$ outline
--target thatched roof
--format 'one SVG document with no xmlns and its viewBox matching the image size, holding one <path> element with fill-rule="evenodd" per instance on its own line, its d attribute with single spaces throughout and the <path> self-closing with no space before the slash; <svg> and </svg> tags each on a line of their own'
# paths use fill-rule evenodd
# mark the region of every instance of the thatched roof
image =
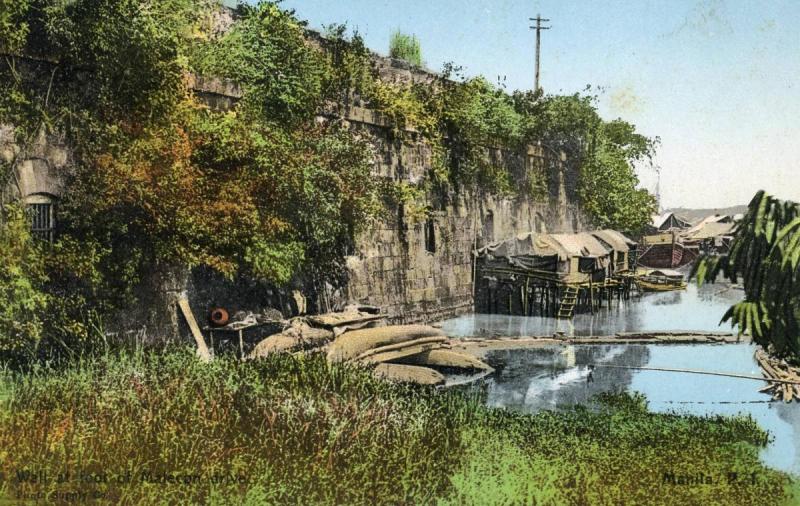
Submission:
<svg viewBox="0 0 800 506">
<path fill-rule="evenodd" d="M 636 245 L 637 243 L 633 241 L 618 231 L 610 229 L 592 231 L 591 234 L 612 247 L 615 251 L 622 252 L 626 252 L 630 251 L 631 247 Z"/>
<path fill-rule="evenodd" d="M 732 222 L 708 221 L 700 224 L 688 230 L 682 234 L 682 237 L 688 240 L 702 240 L 717 237 L 730 235 L 736 224 Z"/>
<path fill-rule="evenodd" d="M 478 256 L 491 255 L 495 257 L 544 256 L 557 256 L 561 262 L 573 257 L 607 257 L 610 251 L 599 242 L 591 233 L 584 233 L 569 234 L 523 233 L 513 238 L 491 244 L 479 249 L 476 253 Z"/>
</svg>

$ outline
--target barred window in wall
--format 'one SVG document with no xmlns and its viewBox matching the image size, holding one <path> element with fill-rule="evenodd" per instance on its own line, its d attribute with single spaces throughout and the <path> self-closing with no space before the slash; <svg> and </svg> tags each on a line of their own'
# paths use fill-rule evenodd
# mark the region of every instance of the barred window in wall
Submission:
<svg viewBox="0 0 800 506">
<path fill-rule="evenodd" d="M 31 231 L 34 237 L 50 242 L 54 241 L 55 229 L 55 220 L 53 199 L 45 195 L 32 195 L 25 199 L 28 206 L 31 223 Z"/>
<path fill-rule="evenodd" d="M 424 228 L 424 232 L 425 248 L 428 253 L 436 253 L 436 247 L 435 224 L 433 216 L 429 214 L 426 221 Z"/>
</svg>

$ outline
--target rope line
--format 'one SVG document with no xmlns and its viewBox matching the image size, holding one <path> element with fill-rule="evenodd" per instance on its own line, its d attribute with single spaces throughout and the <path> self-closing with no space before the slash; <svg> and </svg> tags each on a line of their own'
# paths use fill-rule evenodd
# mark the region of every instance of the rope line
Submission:
<svg viewBox="0 0 800 506">
<path fill-rule="evenodd" d="M 771 400 L 751 400 L 749 401 L 652 401 L 653 403 L 674 404 L 753 404 L 764 403 L 768 404 L 774 402 Z"/>
<path fill-rule="evenodd" d="M 639 366 L 629 366 L 605 364 L 591 364 L 595 367 L 614 368 L 620 369 L 643 370 L 669 372 L 675 372 L 695 374 L 718 376 L 755 380 L 771 383 L 779 383 L 796 385 L 800 385 L 800 381 L 787 380 L 738 374 L 716 372 L 686 369 L 663 368 Z"/>
</svg>

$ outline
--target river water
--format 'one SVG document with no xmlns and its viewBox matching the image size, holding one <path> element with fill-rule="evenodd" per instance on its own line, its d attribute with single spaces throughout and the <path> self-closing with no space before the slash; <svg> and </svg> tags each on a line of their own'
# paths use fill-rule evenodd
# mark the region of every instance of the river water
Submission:
<svg viewBox="0 0 800 506">
<path fill-rule="evenodd" d="M 442 329 L 451 336 L 548 336 L 560 331 L 570 336 L 603 335 L 612 335 L 618 332 L 688 330 L 699 331 L 730 331 L 729 323 L 719 327 L 720 319 L 732 304 L 742 299 L 743 291 L 723 285 L 705 285 L 699 289 L 695 284 L 690 284 L 685 291 L 651 293 L 625 301 L 614 301 L 612 307 L 593 314 L 576 314 L 572 321 L 541 317 L 476 314 L 466 315 L 443 322 Z"/>
<path fill-rule="evenodd" d="M 485 379 L 489 405 L 528 412 L 586 403 L 598 393 L 623 390 L 641 392 L 646 396 L 652 410 L 660 412 L 673 411 L 700 415 L 749 413 L 774 439 L 761 453 L 762 460 L 769 466 L 800 475 L 800 407 L 794 403 L 770 402 L 770 396 L 757 392 L 765 383 L 751 380 L 671 372 L 604 368 L 603 365 L 692 369 L 760 376 L 759 368 L 753 357 L 754 345 L 743 344 L 678 344 L 550 345 L 537 348 L 491 351 L 485 360 L 497 370 Z M 594 315 L 577 315 L 571 327 L 547 318 L 494 315 L 469 315 L 443 322 L 443 329 L 451 336 L 499 335 L 503 336 L 548 335 L 560 330 L 570 335 L 607 335 L 622 331 L 696 330 L 707 331 L 730 330 L 718 325 L 720 318 L 731 304 L 742 298 L 742 292 L 714 284 L 698 288 L 691 284 L 686 291 L 650 294 Z M 597 364 L 590 383 L 588 364 Z"/>
</svg>

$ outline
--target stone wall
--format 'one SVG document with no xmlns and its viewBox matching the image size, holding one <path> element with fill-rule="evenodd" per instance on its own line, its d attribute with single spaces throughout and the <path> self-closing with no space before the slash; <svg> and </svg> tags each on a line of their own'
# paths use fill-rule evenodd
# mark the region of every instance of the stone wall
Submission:
<svg viewBox="0 0 800 506">
<path fill-rule="evenodd" d="M 359 236 L 356 241 L 356 252 L 346 258 L 347 283 L 317 294 L 316 307 L 322 310 L 340 308 L 349 302 L 379 306 L 396 322 L 430 321 L 471 311 L 473 306 L 473 248 L 527 231 L 567 232 L 585 229 L 584 218 L 573 201 L 578 173 L 560 155 L 543 146 L 529 146 L 520 153 L 496 148 L 487 150 L 487 157 L 510 172 L 514 180 L 526 179 L 532 171 L 541 174 L 548 183 L 547 197 L 537 202 L 527 198 L 499 198 L 489 195 L 456 194 L 442 195 L 432 192 L 414 206 L 429 208 L 436 251 L 426 249 L 426 224 L 430 236 L 431 226 L 425 218 L 416 217 L 398 206 L 386 209 L 386 218 Z M 375 156 L 374 176 L 388 180 L 416 184 L 428 177 L 432 164 L 433 149 L 411 127 L 400 140 L 389 122 L 356 98 L 351 105 L 330 104 L 319 119 L 341 119 L 352 128 L 368 135 L 373 141 Z M 410 83 L 434 85 L 440 77 L 429 71 L 413 67 L 404 61 L 374 55 L 373 63 L 381 80 L 396 84 Z M 212 107 L 231 106 L 241 95 L 240 89 L 231 82 L 194 78 L 192 86 L 198 96 L 212 98 Z M 241 299 L 252 299 L 253 289 L 238 291 L 221 284 L 210 291 L 195 284 L 198 301 L 221 300 L 216 294 L 227 293 L 226 304 L 242 304 L 234 299 L 236 293 L 251 294 Z M 279 290 L 270 290 L 274 298 L 286 300 L 289 296 Z M 289 309 L 285 303 L 279 306 L 286 313 Z"/>
<path fill-rule="evenodd" d="M 321 309 L 337 309 L 350 302 L 379 306 L 396 322 L 433 320 L 471 311 L 473 302 L 473 249 L 486 243 L 529 231 L 565 232 L 583 229 L 581 213 L 571 201 L 577 174 L 558 154 L 543 146 L 531 146 L 519 152 L 487 148 L 486 156 L 510 172 L 513 180 L 520 180 L 537 171 L 548 181 L 548 196 L 537 202 L 525 197 L 506 198 L 477 194 L 432 192 L 415 205 L 431 210 L 427 216 L 419 217 L 403 206 L 390 206 L 386 211 L 386 218 L 357 238 L 355 252 L 345 259 L 346 281 L 343 286 L 330 286 L 313 295 L 300 279 L 287 289 L 265 289 L 242 280 L 234 284 L 207 274 L 183 273 L 169 269 L 174 275 L 158 275 L 146 286 L 141 287 L 143 305 L 118 319 L 123 327 L 147 326 L 148 334 L 164 336 L 181 334 L 175 304 L 178 298 L 188 295 L 199 320 L 203 320 L 210 305 L 221 305 L 235 309 L 257 309 L 258 304 L 276 306 L 288 316 L 297 309 L 287 302 L 292 300 L 291 291 L 305 288 L 307 296 L 317 298 L 309 306 Z M 428 177 L 432 163 L 432 148 L 411 129 L 401 141 L 388 122 L 358 101 L 346 106 L 334 104 L 320 115 L 320 122 L 334 117 L 372 137 L 376 155 L 374 175 L 388 180 L 415 184 Z M 64 181 L 71 162 L 69 151 L 61 138 L 42 134 L 26 153 L 21 153 L 9 127 L 0 127 L 0 156 L 6 163 L 18 157 L 16 175 L 19 185 L 4 190 L 18 196 L 45 194 L 58 198 L 64 192 Z M 187 82 L 196 95 L 216 110 L 230 109 L 241 97 L 243 93 L 237 83 L 188 75 Z M 382 79 L 393 82 L 434 83 L 439 77 L 427 71 L 413 68 L 401 61 L 374 56 L 375 66 Z"/>
<path fill-rule="evenodd" d="M 15 163 L 16 170 L 9 174 L 10 178 L 1 189 L 4 202 L 20 198 L 24 200 L 36 195 L 45 195 L 57 198 L 62 194 L 67 173 L 72 163 L 70 151 L 63 138 L 57 135 L 47 134 L 43 128 L 36 137 L 29 142 L 26 151 L 16 137 L 13 127 L 9 125 L 0 125 L 0 164 L 7 167 Z"/>
<path fill-rule="evenodd" d="M 473 303 L 473 248 L 527 231 L 568 232 L 583 228 L 580 211 L 567 200 L 563 165 L 554 162 L 541 149 L 531 148 L 526 153 L 510 156 L 525 171 L 549 171 L 554 183 L 547 201 L 537 202 L 527 198 L 499 198 L 488 195 L 469 194 L 444 197 L 432 193 L 423 204 L 434 210 L 426 217 L 409 216 L 399 204 L 396 209 L 387 209 L 388 218 L 361 235 L 356 241 L 357 251 L 346 259 L 349 280 L 346 290 L 347 299 L 354 302 L 379 306 L 397 322 L 431 321 L 471 311 Z M 425 145 L 388 148 L 392 153 L 384 153 L 376 167 L 376 174 L 396 180 L 415 181 L 430 163 Z"/>
</svg>

